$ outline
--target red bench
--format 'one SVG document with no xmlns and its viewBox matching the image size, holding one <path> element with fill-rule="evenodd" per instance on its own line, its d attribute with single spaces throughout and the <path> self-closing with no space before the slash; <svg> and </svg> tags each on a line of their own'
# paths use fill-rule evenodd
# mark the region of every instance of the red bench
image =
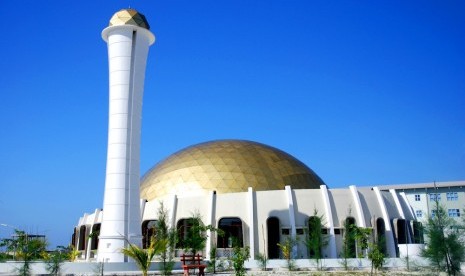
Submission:
<svg viewBox="0 0 465 276">
<path fill-rule="evenodd" d="M 204 269 L 205 271 L 206 266 L 205 264 L 201 264 L 202 258 L 202 256 L 198 254 L 194 255 L 188 255 L 182 254 L 181 258 L 183 271 L 184 271 L 183 275 L 186 276 L 190 276 L 189 271 L 193 269 L 198 269 L 198 275 L 200 276 L 204 276 L 205 274 Z"/>
</svg>

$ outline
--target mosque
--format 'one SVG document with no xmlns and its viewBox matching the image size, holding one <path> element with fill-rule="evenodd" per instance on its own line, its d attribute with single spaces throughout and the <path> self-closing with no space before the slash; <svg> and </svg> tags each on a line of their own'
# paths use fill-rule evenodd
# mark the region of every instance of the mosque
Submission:
<svg viewBox="0 0 465 276">
<path fill-rule="evenodd" d="M 205 252 L 209 252 L 210 246 L 216 246 L 219 256 L 227 256 L 231 249 L 229 236 L 236 238 L 244 246 L 249 246 L 254 257 L 258 252 L 266 253 L 270 259 L 281 257 L 277 243 L 291 236 L 303 241 L 309 221 L 316 212 L 324 217 L 322 232 L 329 236 L 328 244 L 323 250 L 323 255 L 327 258 L 337 258 L 341 256 L 343 237 L 343 224 L 345 220 L 360 227 L 372 228 L 375 235 L 385 237 L 386 253 L 391 257 L 399 256 L 399 250 L 410 244 L 418 243 L 421 239 L 414 216 L 404 194 L 397 194 L 394 190 L 382 191 L 376 187 L 354 187 L 335 189 L 329 189 L 319 177 L 307 166 L 292 156 L 278 149 L 255 142 L 239 140 L 220 140 L 194 145 L 173 154 L 149 170 L 142 179 L 141 186 L 142 233 L 147 233 L 156 220 L 160 201 L 168 209 L 171 226 L 182 231 L 194 211 L 199 213 L 205 225 L 212 225 L 225 231 L 225 237 L 215 237 L 214 232 L 209 236 Z M 90 233 L 99 231 L 104 211 L 98 209 L 92 214 L 85 214 L 76 226 L 73 241 L 76 248 L 82 251 L 82 259 L 94 260 L 99 237 L 88 238 Z M 308 258 L 309 254 L 304 244 L 297 245 L 296 255 L 300 258 Z"/>
<path fill-rule="evenodd" d="M 110 113 L 108 150 L 104 205 L 93 213 L 83 215 L 74 229 L 72 244 L 81 253 L 78 260 L 85 261 L 125 262 L 117 255 L 128 240 L 146 246 L 146 241 L 157 218 L 157 213 L 161 202 L 168 211 L 170 227 L 178 229 L 179 237 L 183 237 L 193 212 L 200 214 L 203 223 L 223 230 L 225 235 L 221 237 L 209 232 L 204 255 L 207 259 L 210 248 L 216 247 L 218 256 L 230 256 L 233 238 L 241 245 L 250 247 L 252 260 L 259 253 L 264 254 L 270 259 L 283 258 L 277 244 L 290 237 L 300 241 L 293 250 L 294 257 L 305 259 L 311 256 L 303 242 L 311 221 L 317 215 L 323 218 L 321 231 L 328 241 L 322 250 L 324 258 L 341 258 L 345 223 L 371 229 L 373 238 L 383 241 L 382 249 L 388 257 L 399 257 L 407 249 L 412 253 L 421 246 L 422 240 L 421 226 L 418 222 L 405 194 L 392 189 L 384 191 L 377 187 L 355 187 L 332 189 L 309 167 L 288 153 L 268 145 L 246 140 L 216 140 L 189 146 L 169 156 L 154 166 L 141 178 L 139 173 L 140 117 L 146 58 L 149 47 L 155 40 L 145 16 L 132 9 L 118 11 L 111 19 L 109 27 L 102 32 L 102 36 L 108 44 L 110 71 Z M 176 249 L 177 257 L 183 251 L 179 244 Z M 352 246 L 355 258 L 356 244 Z"/>
</svg>

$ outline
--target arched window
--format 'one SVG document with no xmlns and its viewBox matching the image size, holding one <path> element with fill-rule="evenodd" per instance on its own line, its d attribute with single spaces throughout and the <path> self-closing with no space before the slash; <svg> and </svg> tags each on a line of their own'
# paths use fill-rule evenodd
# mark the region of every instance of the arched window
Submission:
<svg viewBox="0 0 465 276">
<path fill-rule="evenodd" d="M 82 225 L 79 230 L 79 237 L 78 246 L 77 250 L 85 250 L 86 242 L 86 226 L 84 225 Z"/>
<path fill-rule="evenodd" d="M 99 223 L 92 225 L 91 238 L 91 250 L 95 250 L 98 249 L 98 244 L 100 232 L 100 228 L 101 224 Z"/>
<path fill-rule="evenodd" d="M 185 248 L 185 241 L 193 236 L 200 235 L 204 235 L 199 231 L 199 233 L 194 233 L 193 229 L 200 229 L 199 227 L 204 224 L 202 222 L 199 218 L 193 217 L 192 218 L 182 219 L 178 221 L 176 229 L 177 229 L 178 239 L 176 244 L 176 248 Z"/>
<path fill-rule="evenodd" d="M 267 239 L 268 243 L 267 246 L 268 258 L 271 259 L 278 259 L 279 257 L 279 249 L 277 244 L 280 242 L 280 222 L 278 218 L 276 217 L 271 217 L 267 219 Z"/>
<path fill-rule="evenodd" d="M 144 249 L 148 248 L 150 244 L 150 240 L 153 235 L 155 235 L 156 229 L 155 231 L 156 225 L 156 220 L 147 220 L 142 223 L 142 233 L 143 237 L 142 240 L 142 244 Z"/>
<path fill-rule="evenodd" d="M 344 239 L 343 256 L 344 254 L 346 258 L 355 258 L 356 256 L 356 241 L 355 237 L 356 231 L 354 227 L 356 224 L 355 218 L 351 217 L 347 217 L 345 221 L 344 222 Z"/>
<path fill-rule="evenodd" d="M 218 235 L 217 242 L 217 248 L 231 248 L 235 246 L 243 247 L 243 238 L 242 223 L 241 219 L 236 217 L 230 218 L 224 218 L 220 219 L 218 224 L 218 228 L 224 232 L 223 236 Z"/>
<path fill-rule="evenodd" d="M 376 242 L 381 252 L 386 255 L 386 244 L 385 223 L 383 218 L 377 218 L 376 221 Z"/>
<path fill-rule="evenodd" d="M 322 254 L 323 237 L 322 236 L 322 225 L 321 218 L 317 216 L 311 216 L 308 220 L 308 235 L 307 239 L 309 252 L 308 251 L 310 259 L 311 258 L 316 257 L 321 258 Z"/>
</svg>

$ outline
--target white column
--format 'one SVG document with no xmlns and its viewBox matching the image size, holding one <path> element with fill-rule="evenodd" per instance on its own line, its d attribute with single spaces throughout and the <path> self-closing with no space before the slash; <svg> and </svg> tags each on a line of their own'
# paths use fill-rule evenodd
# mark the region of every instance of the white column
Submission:
<svg viewBox="0 0 465 276">
<path fill-rule="evenodd" d="M 327 221 L 327 225 L 329 229 L 329 239 L 328 243 L 329 251 L 329 258 L 337 258 L 336 242 L 335 238 L 334 225 L 332 212 L 327 187 L 326 185 L 320 185 L 320 189 L 322 196 L 324 204 L 325 212 L 325 217 Z"/>
<path fill-rule="evenodd" d="M 145 207 L 147 202 L 148 201 L 144 199 L 140 199 L 140 213 L 141 221 L 143 221 L 145 212 Z"/>
<path fill-rule="evenodd" d="M 349 188 L 351 192 L 355 205 L 355 207 L 357 215 L 357 223 L 358 227 L 362 227 L 365 228 L 366 226 L 366 224 L 365 219 L 363 215 L 363 211 L 360 200 L 358 192 L 356 186 L 352 185 L 348 187 Z"/>
<path fill-rule="evenodd" d="M 406 196 L 405 192 L 400 192 L 399 194 L 404 201 L 404 202 L 408 208 L 410 214 L 412 218 L 416 218 L 416 215 L 415 215 L 410 203 L 409 202 L 407 197 Z"/>
<path fill-rule="evenodd" d="M 255 204 L 254 199 L 254 192 L 252 187 L 248 187 L 248 203 L 249 223 L 249 238 L 250 256 L 250 260 L 255 260 L 255 228 L 256 222 L 255 224 L 254 207 Z"/>
<path fill-rule="evenodd" d="M 109 117 L 107 163 L 103 210 L 104 210 L 99 241 L 99 261 L 108 262 L 124 262 L 129 260 L 120 251 L 129 242 L 140 246 L 142 238 L 141 231 L 140 190 L 140 144 L 141 122 L 142 100 L 145 74 L 146 60 L 149 46 L 154 42 L 154 35 L 145 28 L 131 25 L 110 26 L 102 32 L 102 36 L 108 45 L 109 71 Z"/>
<path fill-rule="evenodd" d="M 171 207 L 168 211 L 169 216 L 169 220 L 168 224 L 171 228 L 172 229 L 176 229 L 176 223 L 177 205 L 177 198 L 176 194 L 173 194 L 171 198 Z M 169 254 L 171 254 L 171 249 L 169 249 Z M 176 252 L 175 250 L 174 253 Z"/>
<path fill-rule="evenodd" d="M 177 197 L 174 193 L 174 195 L 172 195 L 172 201 L 171 208 L 169 211 L 169 224 L 172 229 L 175 229 L 176 227 L 176 221 L 177 203 Z"/>
<path fill-rule="evenodd" d="M 391 194 L 393 198 L 397 209 L 399 214 L 402 219 L 405 219 L 405 216 L 399 200 L 396 192 L 395 189 L 390 189 L 389 191 Z"/>
<path fill-rule="evenodd" d="M 216 227 L 215 222 L 215 217 L 214 217 L 216 205 L 215 203 L 216 199 L 216 191 L 211 191 L 210 193 L 210 197 L 209 216 L 208 224 L 214 226 L 212 227 Z M 210 260 L 210 253 L 212 246 L 212 232 L 211 230 L 207 230 L 207 235 L 206 250 L 206 254 L 205 258 L 206 260 Z"/>
<path fill-rule="evenodd" d="M 291 230 L 291 237 L 292 239 L 296 239 L 296 230 L 295 215 L 295 211 L 293 198 L 291 186 L 285 186 L 285 191 L 287 196 L 288 202 L 289 217 Z M 293 248 L 292 253 L 294 257 L 297 255 L 297 246 L 296 244 Z"/>
<path fill-rule="evenodd" d="M 380 208 L 382 213 L 383 220 L 384 220 L 386 236 L 386 243 L 389 256 L 387 257 L 394 258 L 396 257 L 396 252 L 394 238 L 394 234 L 391 227 L 390 217 L 389 217 L 385 203 L 380 191 L 378 187 L 373 187 L 373 192 L 374 190 Z"/>
<path fill-rule="evenodd" d="M 98 223 L 99 216 L 101 211 L 100 209 L 95 209 L 93 216 L 93 220 L 91 225 L 90 226 L 90 230 L 89 234 L 95 235 L 94 234 L 92 230 L 94 226 L 94 225 Z M 91 242 L 93 238 L 91 239 L 87 239 L 86 248 L 86 261 L 88 261 L 90 260 L 91 250 Z"/>
</svg>

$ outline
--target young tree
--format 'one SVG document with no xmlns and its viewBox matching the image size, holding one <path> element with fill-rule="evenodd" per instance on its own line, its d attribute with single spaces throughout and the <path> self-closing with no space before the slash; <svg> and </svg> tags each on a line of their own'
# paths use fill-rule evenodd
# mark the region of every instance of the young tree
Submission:
<svg viewBox="0 0 465 276">
<path fill-rule="evenodd" d="M 197 212 L 192 214 L 191 218 L 188 219 L 188 223 L 189 227 L 186 229 L 186 233 L 185 237 L 181 237 L 183 246 L 186 251 L 193 255 L 200 251 L 201 251 L 205 248 L 207 237 L 208 239 L 207 233 L 206 235 L 207 230 L 213 231 L 217 231 L 220 236 L 221 232 L 217 229 L 210 225 L 205 226 L 202 222 L 200 214 Z"/>
<path fill-rule="evenodd" d="M 356 233 L 355 228 L 355 220 L 351 217 L 350 216 L 345 219 L 343 223 L 343 233 L 342 256 L 342 266 L 343 264 L 345 270 L 349 269 L 348 268 L 348 258 L 355 258 L 356 256 L 356 247 L 355 242 L 356 240 L 355 235 Z M 349 215 L 350 215 L 351 212 L 349 208 L 349 210 Z"/>
<path fill-rule="evenodd" d="M 322 253 L 322 248 L 328 245 L 328 237 L 322 233 L 322 224 L 324 220 L 324 216 L 318 214 L 318 210 L 314 209 L 314 213 L 312 217 L 309 218 L 308 223 L 308 229 L 306 230 L 307 234 L 305 240 L 305 244 L 307 247 L 309 254 L 309 258 L 315 260 L 317 265 L 317 269 L 320 269 L 320 262 L 323 256 Z"/>
<path fill-rule="evenodd" d="M 46 270 L 52 275 L 56 275 L 54 276 L 60 275 L 63 262 L 69 259 L 69 253 L 68 248 L 60 246 L 58 246 L 54 251 L 48 254 L 45 264 L 46 264 Z"/>
<path fill-rule="evenodd" d="M 44 259 L 46 250 L 47 243 L 45 239 L 41 239 L 36 237 L 32 237 L 23 231 L 19 230 L 15 230 L 15 234 L 13 239 L 9 239 L 6 241 L 6 245 L 9 250 L 13 251 L 16 259 L 22 261 L 22 266 L 19 267 L 17 271 L 19 275 L 30 275 L 30 263 L 34 260 L 39 260 Z"/>
<path fill-rule="evenodd" d="M 246 260 L 250 258 L 250 249 L 247 245 L 244 249 L 236 244 L 233 249 L 233 254 L 231 258 L 232 260 L 235 273 L 236 276 L 242 276 L 246 275 L 246 270 L 244 264 Z"/>
<path fill-rule="evenodd" d="M 155 255 L 159 254 L 166 248 L 167 244 L 167 240 L 157 240 L 153 235 L 151 238 L 149 247 L 146 249 L 141 248 L 136 245 L 129 243 L 128 247 L 121 250 L 123 254 L 133 259 L 141 271 L 143 276 L 147 276 L 148 271 L 151 265 L 151 263 Z"/>
<path fill-rule="evenodd" d="M 216 274 L 216 270 L 217 256 L 217 248 L 216 246 L 212 246 L 209 253 L 210 258 L 209 267 L 210 270 L 213 271 L 213 274 Z"/>
<path fill-rule="evenodd" d="M 465 245 L 461 240 L 461 236 L 463 231 L 452 218 L 448 217 L 445 208 L 436 200 L 433 216 L 429 217 L 425 227 L 425 231 L 427 235 L 427 239 L 426 246 L 423 252 L 423 256 L 429 259 L 432 264 L 435 265 L 438 270 L 446 270 L 449 275 L 454 275 L 460 271 L 460 263 L 465 261 Z"/>
<path fill-rule="evenodd" d="M 296 238 L 288 236 L 282 244 L 280 243 L 277 244 L 278 246 L 281 250 L 283 256 L 287 263 L 287 267 L 290 271 L 295 270 L 296 266 L 292 255 L 292 251 L 294 246 L 297 245 L 298 241 Z"/>
<path fill-rule="evenodd" d="M 383 266 L 385 257 L 377 243 L 372 243 L 371 246 L 369 254 L 368 252 L 368 257 L 371 261 L 371 275 L 373 275 L 373 268 L 375 268 L 375 272 L 377 275 L 378 270 Z"/>
<path fill-rule="evenodd" d="M 372 233 L 372 229 L 368 228 L 359 227 L 354 224 L 353 224 L 349 227 L 351 227 L 355 237 L 356 245 L 357 257 L 362 258 L 364 255 L 369 246 L 369 240 Z"/>
<path fill-rule="evenodd" d="M 6 238 L 0 240 L 0 248 L 4 247 L 5 249 L 5 253 L 3 253 L 2 257 L 2 261 L 3 259 L 8 260 L 12 259 L 15 260 L 16 258 L 16 250 L 14 246 L 14 239 Z"/>
<path fill-rule="evenodd" d="M 158 214 L 156 223 L 156 227 L 155 236 L 157 240 L 164 240 L 167 245 L 160 253 L 160 258 L 162 261 L 162 275 L 170 275 L 172 270 L 174 266 L 174 254 L 175 246 L 177 238 L 176 230 L 170 227 L 169 228 L 168 212 L 165 208 L 163 202 L 160 202 L 160 206 L 158 210 Z"/>
</svg>

